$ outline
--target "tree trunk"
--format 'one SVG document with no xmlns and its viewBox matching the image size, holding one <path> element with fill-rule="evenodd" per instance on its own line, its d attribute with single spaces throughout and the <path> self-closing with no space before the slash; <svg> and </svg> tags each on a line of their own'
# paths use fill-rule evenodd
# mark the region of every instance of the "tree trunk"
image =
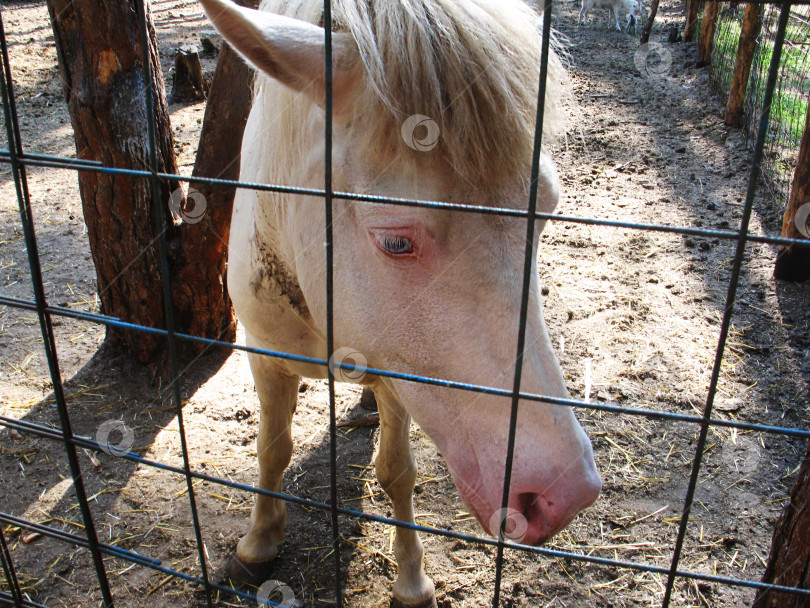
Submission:
<svg viewBox="0 0 810 608">
<path fill-rule="evenodd" d="M 79 184 L 103 313 L 131 323 L 165 328 L 164 301 L 156 243 L 162 229 L 168 242 L 175 328 L 178 332 L 227 341 L 235 340 L 235 321 L 224 281 L 225 258 L 232 199 L 224 202 L 201 186 L 186 199 L 178 181 L 161 179 L 160 195 L 166 218 L 160 229 L 155 228 L 151 208 L 152 190 L 148 179 L 79 171 Z M 145 86 L 152 86 L 155 109 L 159 172 L 177 174 L 177 168 L 161 68 L 151 18 L 149 48 L 153 82 L 145 83 L 138 15 L 133 0 L 48 0 L 61 71 L 79 158 L 103 162 L 104 166 L 142 170 L 150 166 Z M 227 123 L 238 111 L 218 112 L 208 109 L 203 130 L 204 149 L 226 160 L 218 166 L 223 169 L 233 158 L 238 173 L 238 149 L 244 122 Z M 106 335 L 111 342 L 128 349 L 143 363 L 152 363 L 165 354 L 166 339 L 109 327 Z M 239 99 L 245 117 L 249 106 L 249 85 L 237 86 L 232 74 L 220 79 L 217 107 L 223 106 L 224 88 Z M 200 346 L 184 345 L 184 351 L 199 352 Z"/>
<path fill-rule="evenodd" d="M 181 256 L 177 278 L 173 285 L 173 298 L 177 307 L 186 310 L 192 319 L 198 319 L 201 325 L 188 328 L 193 335 L 208 335 L 212 332 L 220 332 L 223 340 L 235 341 L 236 322 L 224 279 L 231 214 L 236 188 L 191 181 L 189 191 L 192 199 L 198 192 L 206 203 L 207 210 L 201 222 L 195 225 L 184 227 L 180 248 Z M 241 144 L 251 102 L 252 69 L 227 45 L 223 44 L 212 85 L 192 176 L 230 180 L 237 180 L 239 176 Z M 208 320 L 218 322 L 211 326 L 204 325 Z M 207 315 L 206 310 L 217 314 Z"/>
<path fill-rule="evenodd" d="M 199 223 L 184 226 L 178 247 L 177 274 L 173 286 L 174 305 L 192 320 L 187 331 L 193 335 L 219 335 L 220 340 L 231 341 L 236 340 L 236 322 L 225 281 L 227 250 L 232 209 L 236 189 L 229 186 L 218 186 L 192 181 L 189 185 L 190 199 L 199 195 L 207 208 Z M 253 70 L 224 42 L 221 49 L 211 87 L 192 176 L 228 180 L 238 180 L 240 171 L 241 144 L 252 100 Z M 237 0 L 240 5 L 256 8 L 260 0 Z"/>
<path fill-rule="evenodd" d="M 170 125 L 153 25 L 149 18 L 150 38 L 148 42 L 153 81 L 146 82 L 138 15 L 133 0 L 47 0 L 53 28 L 65 94 L 73 128 L 78 159 L 101 161 L 105 166 L 143 170 L 149 166 L 149 144 L 147 132 L 146 86 L 152 87 L 156 120 L 159 171 L 173 173 L 177 171 Z M 158 237 L 151 209 L 152 192 L 149 180 L 91 172 L 79 172 L 79 184 L 92 255 L 96 270 L 102 313 L 130 322 L 155 327 L 165 327 L 164 302 L 159 272 L 159 258 L 154 244 Z M 107 336 L 110 341 L 130 349 L 140 362 L 149 362 L 166 347 L 164 338 L 108 327 Z M 166 202 L 179 186 L 178 182 L 161 180 L 161 199 Z M 174 229 L 168 222 L 164 228 L 170 232 Z"/>
<path fill-rule="evenodd" d="M 687 14 L 683 37 L 684 42 L 690 42 L 694 36 L 699 15 L 699 0 L 687 0 Z"/>
<path fill-rule="evenodd" d="M 730 89 L 724 121 L 728 126 L 739 126 L 742 121 L 744 105 L 751 67 L 755 53 L 762 22 L 761 13 L 761 4 L 749 3 L 746 9 L 736 57 L 734 73 Z"/>
<path fill-rule="evenodd" d="M 803 461 L 789 501 L 778 522 L 774 532 L 771 551 L 763 582 L 785 586 L 810 589 L 810 450 Z M 755 599 L 754 608 L 807 608 L 810 604 L 810 597 L 778 592 L 760 591 Z"/>
<path fill-rule="evenodd" d="M 782 236 L 789 238 L 803 238 L 810 239 L 810 174 L 810 107 L 809 105 L 806 120 L 805 127 L 799 151 L 791 191 L 783 221 Z M 803 282 L 810 279 L 810 247 L 799 247 L 793 245 L 785 247 L 781 247 L 777 257 L 774 276 L 778 279 L 796 282 Z"/>
<path fill-rule="evenodd" d="M 649 40 L 659 5 L 660 0 L 653 0 L 651 5 L 650 14 L 641 37 L 640 40 L 640 44 L 645 44 L 649 42 Z"/>
<path fill-rule="evenodd" d="M 712 0 L 706 3 L 703 18 L 702 29 L 698 46 L 697 67 L 702 67 L 710 63 L 714 32 L 718 14 L 719 6 L 718 0 Z"/>
</svg>

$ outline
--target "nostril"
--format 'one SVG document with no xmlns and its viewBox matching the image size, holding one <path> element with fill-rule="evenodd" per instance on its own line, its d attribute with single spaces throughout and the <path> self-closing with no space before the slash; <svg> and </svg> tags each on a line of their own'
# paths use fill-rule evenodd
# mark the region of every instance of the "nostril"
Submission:
<svg viewBox="0 0 810 608">
<path fill-rule="evenodd" d="M 529 522 L 537 519 L 543 517 L 544 506 L 547 508 L 554 506 L 551 502 L 543 499 L 538 493 L 522 493 L 518 495 L 518 509 Z M 541 502 L 546 504 L 542 506 Z"/>
<path fill-rule="evenodd" d="M 513 529 L 504 531 L 516 542 L 534 544 L 544 541 L 548 534 L 548 515 L 549 509 L 554 507 L 545 498 L 538 493 L 532 492 L 525 492 L 517 495 L 513 501 L 515 513 Z"/>
</svg>

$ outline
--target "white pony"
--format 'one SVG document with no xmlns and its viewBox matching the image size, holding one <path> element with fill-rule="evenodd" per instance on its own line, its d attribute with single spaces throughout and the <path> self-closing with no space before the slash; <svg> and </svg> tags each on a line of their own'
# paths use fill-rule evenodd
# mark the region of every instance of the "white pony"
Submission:
<svg viewBox="0 0 810 608">
<path fill-rule="evenodd" d="M 621 13 L 624 13 L 627 22 L 625 31 L 628 32 L 632 26 L 635 35 L 638 21 L 642 19 L 646 20 L 647 16 L 646 8 L 642 0 L 582 0 L 578 23 L 580 25 L 587 22 L 588 14 L 593 8 L 602 9 L 608 9 L 608 22 L 611 23 L 611 16 L 615 16 L 615 29 L 621 32 L 620 19 Z"/>
<path fill-rule="evenodd" d="M 528 200 L 541 50 L 538 15 L 519 0 L 333 0 L 334 190 L 526 210 Z M 336 350 L 360 353 L 370 367 L 512 389 L 526 234 L 526 219 L 384 204 L 334 201 L 334 331 Z M 520 400 L 508 513 L 501 512 L 511 399 L 367 375 L 359 380 L 374 391 L 380 411 L 381 437 L 375 462 L 379 481 L 390 497 L 397 520 L 414 522 L 413 497 L 416 471 L 408 440 L 411 416 L 437 444 L 469 509 L 488 533 L 496 535 L 505 519 L 506 538 L 532 544 L 544 542 L 596 499 L 601 486 L 590 444 L 570 408 Z M 260 72 L 243 144 L 241 180 L 321 189 L 324 185 L 325 81 L 322 0 L 265 0 L 261 12 L 238 7 L 228 0 L 201 0 L 211 20 L 234 48 Z M 325 219 L 323 198 L 240 190 L 235 202 L 230 235 L 228 285 L 249 345 L 326 359 Z M 262 408 L 258 444 L 260 487 L 278 492 L 292 452 L 291 425 L 301 376 L 325 378 L 325 367 L 251 355 L 250 361 Z M 262 582 L 282 540 L 286 514 L 283 501 L 257 496 L 248 533 L 240 541 L 230 567 L 233 578 Z M 565 398 L 567 391 L 542 316 L 536 268 L 532 268 L 522 391 Z M 436 606 L 433 584 L 423 571 L 423 547 L 415 531 L 397 529 L 394 548 L 399 570 L 392 604 L 411 608 Z M 544 153 L 539 178 L 539 210 L 551 212 L 558 201 L 557 177 L 550 159 Z M 553 57 L 546 118 L 549 134 L 558 126 L 561 67 Z"/>
</svg>

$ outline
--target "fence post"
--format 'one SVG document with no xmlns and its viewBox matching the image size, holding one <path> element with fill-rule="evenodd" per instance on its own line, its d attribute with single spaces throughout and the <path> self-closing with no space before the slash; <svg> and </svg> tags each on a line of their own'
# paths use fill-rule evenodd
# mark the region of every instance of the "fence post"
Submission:
<svg viewBox="0 0 810 608">
<path fill-rule="evenodd" d="M 720 3 L 716 0 L 712 0 L 706 4 L 703 19 L 702 30 L 700 36 L 698 47 L 697 67 L 702 67 L 709 64 L 710 60 L 714 33 Z"/>
<path fill-rule="evenodd" d="M 783 221 L 782 236 L 788 238 L 810 238 L 810 228 L 808 224 L 810 218 L 805 211 L 810 211 L 810 104 L 808 109 L 804 131 L 798 155 L 791 191 Z M 802 282 L 810 279 L 810 248 L 791 245 L 781 247 L 776 260 L 774 276 L 778 279 L 796 282 Z"/>
<path fill-rule="evenodd" d="M 781 516 L 774 531 L 771 552 L 762 582 L 806 589 L 810 586 L 810 450 L 801 466 L 788 503 Z M 760 590 L 757 595 L 753 608 L 805 608 L 808 604 L 808 597 L 798 595 Z"/>
<path fill-rule="evenodd" d="M 683 37 L 684 42 L 688 42 L 692 40 L 695 33 L 699 12 L 699 0 L 687 0 L 686 13 L 687 11 L 686 22 Z"/>
<path fill-rule="evenodd" d="M 761 14 L 761 5 L 754 3 L 749 3 L 746 8 L 736 58 L 735 65 L 724 121 L 728 126 L 739 126 L 742 121 L 743 110 L 750 71 L 753 60 L 762 23 Z"/>
</svg>

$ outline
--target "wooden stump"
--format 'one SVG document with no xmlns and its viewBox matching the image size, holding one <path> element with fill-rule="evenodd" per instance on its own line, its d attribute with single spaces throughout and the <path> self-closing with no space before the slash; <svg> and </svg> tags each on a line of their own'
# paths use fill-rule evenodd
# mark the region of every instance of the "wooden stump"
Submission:
<svg viewBox="0 0 810 608">
<path fill-rule="evenodd" d="M 698 45 L 697 67 L 702 67 L 710 64 L 714 32 L 718 14 L 719 4 L 718 0 L 712 0 L 706 4 L 700 38 Z"/>
<path fill-rule="evenodd" d="M 172 91 L 170 99 L 170 103 L 185 102 L 194 102 L 206 100 L 211 83 L 203 75 L 199 52 L 196 46 L 190 45 L 185 45 L 179 48 L 175 56 L 175 66 Z"/>
<path fill-rule="evenodd" d="M 781 516 L 774 531 L 770 557 L 762 582 L 806 589 L 810 588 L 810 451 L 800 468 L 789 502 Z M 754 608 L 807 608 L 810 604 L 810 598 L 805 596 L 767 591 L 760 591 L 755 599 Z"/>
<path fill-rule="evenodd" d="M 761 4 L 751 3 L 747 5 L 737 52 L 734 71 L 727 104 L 724 121 L 728 126 L 739 126 L 742 122 L 744 103 L 752 64 L 762 23 L 761 16 Z"/>
<path fill-rule="evenodd" d="M 808 107 L 804 133 L 800 147 L 789 199 L 783 221 L 782 236 L 789 238 L 810 239 L 810 229 L 807 214 L 810 204 L 810 107 Z M 774 275 L 778 279 L 795 282 L 803 282 L 810 279 L 810 248 L 806 247 L 789 246 L 781 248 L 777 256 Z"/>
</svg>

